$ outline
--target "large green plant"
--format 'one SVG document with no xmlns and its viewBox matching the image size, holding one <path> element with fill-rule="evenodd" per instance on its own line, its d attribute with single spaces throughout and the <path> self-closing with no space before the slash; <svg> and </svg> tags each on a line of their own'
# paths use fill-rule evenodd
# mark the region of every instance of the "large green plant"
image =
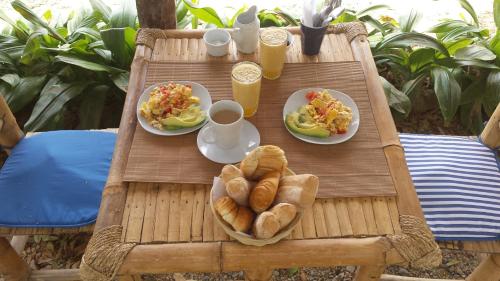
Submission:
<svg viewBox="0 0 500 281">
<path fill-rule="evenodd" d="M 483 129 L 483 116 L 492 114 L 496 106 L 500 101 L 500 34 L 498 30 L 500 23 L 500 0 L 494 0 L 494 15 L 497 26 L 496 34 L 491 36 L 489 30 L 480 26 L 476 13 L 470 4 L 465 0 L 459 0 L 460 4 L 470 16 L 470 20 L 455 20 L 447 19 L 434 26 L 426 33 L 415 32 L 415 27 L 421 15 L 413 11 L 407 15 L 400 18 L 399 22 L 392 19 L 373 24 L 374 28 L 370 35 L 372 50 L 376 63 L 383 69 L 388 69 L 399 83 L 399 90 L 382 77 L 383 86 L 393 109 L 405 115 L 411 110 L 409 101 L 418 99 L 425 82 L 430 81 L 438 102 L 439 107 L 446 124 L 452 121 L 458 114 L 464 127 L 477 134 Z"/>
<path fill-rule="evenodd" d="M 16 113 L 34 104 L 29 118 L 24 127 L 28 131 L 63 128 L 65 111 L 70 104 L 75 111 L 73 115 L 78 115 L 78 128 L 96 128 L 100 126 L 102 113 L 107 103 L 123 100 L 125 89 L 128 83 L 128 73 L 135 49 L 135 36 L 137 27 L 135 4 L 133 0 L 124 0 L 119 8 L 113 11 L 100 0 L 89 0 L 92 8 L 73 12 L 64 20 L 53 18 L 50 9 L 39 16 L 19 0 L 14 0 L 11 4 L 22 18 L 17 20 L 12 19 L 4 12 L 0 10 L 0 18 L 9 25 L 0 33 L 0 91 L 7 101 L 12 111 Z M 116 108 L 119 116 L 121 108 Z"/>
</svg>

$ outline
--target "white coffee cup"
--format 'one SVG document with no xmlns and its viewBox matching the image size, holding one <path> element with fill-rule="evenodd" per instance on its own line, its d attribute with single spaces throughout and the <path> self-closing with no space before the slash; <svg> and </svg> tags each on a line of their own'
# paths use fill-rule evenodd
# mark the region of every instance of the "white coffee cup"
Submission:
<svg viewBox="0 0 500 281">
<path fill-rule="evenodd" d="M 243 117 L 244 111 L 240 104 L 231 100 L 221 100 L 211 105 L 207 113 L 208 124 L 200 132 L 202 139 L 207 143 L 216 145 L 224 149 L 229 149 L 238 145 L 240 141 L 240 137 L 243 124 Z M 239 117 L 236 121 L 226 124 L 217 123 L 212 118 L 215 114 L 221 111 L 227 111 L 225 110 L 237 113 Z"/>
<path fill-rule="evenodd" d="M 206 31 L 203 37 L 203 39 L 207 49 L 207 53 L 212 56 L 223 56 L 228 54 L 231 37 L 230 33 L 228 31 L 221 29 L 211 29 Z"/>
</svg>

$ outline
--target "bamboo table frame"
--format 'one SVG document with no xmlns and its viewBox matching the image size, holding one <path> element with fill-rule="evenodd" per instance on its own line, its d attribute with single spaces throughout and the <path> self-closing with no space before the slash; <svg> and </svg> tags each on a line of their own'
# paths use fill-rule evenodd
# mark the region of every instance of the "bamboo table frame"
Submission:
<svg viewBox="0 0 500 281">
<path fill-rule="evenodd" d="M 300 43 L 295 55 L 287 56 L 288 62 L 357 61 L 361 62 L 367 85 L 368 93 L 392 178 L 398 195 L 394 197 L 336 199 L 318 199 L 311 210 L 306 211 L 302 224 L 289 238 L 274 245 L 262 247 L 245 246 L 229 239 L 212 221 L 207 222 L 211 215 L 210 211 L 199 210 L 206 202 L 208 187 L 191 184 L 181 190 L 178 185 L 142 183 L 126 183 L 122 179 L 136 126 L 136 104 L 144 86 L 149 62 L 167 61 L 171 58 L 191 60 L 235 61 L 256 59 L 251 57 L 243 57 L 233 50 L 227 58 L 210 58 L 202 53 L 193 57 L 181 51 L 196 47 L 204 31 L 142 29 L 139 33 L 136 52 L 132 67 L 129 86 L 108 181 L 103 196 L 94 234 L 84 257 L 82 270 L 84 279 L 91 280 L 86 273 L 100 273 L 109 278 L 116 274 L 124 280 L 134 280 L 142 273 L 246 271 L 247 280 L 269 280 L 273 268 L 286 268 L 300 266 L 317 267 L 337 265 L 359 265 L 355 280 L 378 280 L 387 264 L 411 264 L 415 266 L 434 266 L 440 263 L 440 251 L 423 219 L 423 214 L 407 168 L 403 152 L 371 53 L 364 26 L 358 23 L 333 26 L 329 29 L 323 49 L 336 44 L 326 55 L 307 57 L 300 55 Z M 162 224 L 155 212 L 159 212 L 160 205 L 150 206 L 164 199 L 169 201 L 170 219 L 167 233 L 161 244 L 153 239 L 154 223 Z M 113 265 L 103 265 L 102 256 L 117 260 Z M 300 32 L 299 28 L 288 28 L 298 41 Z M 161 190 L 168 190 L 172 197 L 159 198 Z M 109 253 L 125 249 L 123 253 L 111 258 Z M 189 218 L 177 218 L 187 210 Z M 161 52 L 168 42 L 169 50 Z"/>
</svg>

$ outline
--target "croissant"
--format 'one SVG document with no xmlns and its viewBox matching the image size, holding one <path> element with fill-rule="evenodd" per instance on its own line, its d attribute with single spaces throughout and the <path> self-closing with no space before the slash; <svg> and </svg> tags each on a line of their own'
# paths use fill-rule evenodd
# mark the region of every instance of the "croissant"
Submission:
<svg viewBox="0 0 500 281">
<path fill-rule="evenodd" d="M 260 213 L 266 210 L 270 207 L 274 200 L 277 192 L 280 176 L 280 172 L 275 171 L 266 174 L 262 178 L 253 189 L 250 194 L 250 198 L 249 200 L 250 206 L 256 213 Z"/>
<path fill-rule="evenodd" d="M 227 165 L 222 168 L 221 177 L 226 187 L 226 191 L 231 198 L 235 200 L 238 205 L 244 206 L 248 206 L 248 200 L 250 192 L 250 188 L 249 183 L 243 176 L 243 174 L 240 169 L 233 165 Z"/>
<path fill-rule="evenodd" d="M 242 206 L 238 206 L 232 198 L 226 196 L 218 199 L 215 203 L 214 207 L 221 217 L 234 228 L 234 230 L 242 232 L 247 232 L 251 228 L 254 218 L 254 213 L 247 208 Z"/>
<path fill-rule="evenodd" d="M 257 239 L 267 239 L 273 237 L 276 233 L 290 224 L 295 217 L 297 213 L 297 209 L 294 205 L 286 203 L 281 203 L 274 206 L 270 211 L 266 211 L 260 214 L 255 221 L 253 228 L 253 232 Z"/>
<path fill-rule="evenodd" d="M 303 174 L 299 175 L 287 176 L 281 178 L 275 201 L 275 203 L 288 203 L 293 204 L 302 208 L 306 208 L 312 206 L 316 197 L 317 191 L 318 191 L 319 181 L 318 177 L 310 174 Z"/>
<path fill-rule="evenodd" d="M 276 146 L 270 145 L 262 146 L 255 149 L 248 154 L 242 161 L 240 165 L 241 170 L 247 179 L 256 180 L 260 179 L 261 177 L 270 172 L 275 171 L 282 173 L 286 170 L 288 163 L 286 158 L 282 149 Z"/>
</svg>

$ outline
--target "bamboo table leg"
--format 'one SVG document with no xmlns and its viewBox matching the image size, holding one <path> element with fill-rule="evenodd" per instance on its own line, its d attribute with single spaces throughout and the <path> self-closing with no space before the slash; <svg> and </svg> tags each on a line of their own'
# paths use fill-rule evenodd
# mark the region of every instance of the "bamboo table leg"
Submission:
<svg viewBox="0 0 500 281">
<path fill-rule="evenodd" d="M 17 253 L 11 246 L 9 241 L 4 237 L 0 237 L 0 274 L 4 275 L 6 281 L 23 281 L 27 280 L 30 274 L 30 270 L 28 265 Z"/>
<path fill-rule="evenodd" d="M 353 280 L 356 281 L 378 281 L 383 273 L 385 269 L 385 266 L 378 265 L 374 265 L 372 266 L 362 266 L 358 267 L 357 271 Z"/>
<path fill-rule="evenodd" d="M 248 271 L 249 270 L 245 271 L 245 280 L 248 281 L 268 281 L 272 279 L 272 276 L 273 270 L 271 269 L 260 268 L 260 269 Z"/>
<path fill-rule="evenodd" d="M 466 281 L 500 281 L 500 254 L 491 254 L 478 265 L 475 269 L 466 279 Z"/>
</svg>

